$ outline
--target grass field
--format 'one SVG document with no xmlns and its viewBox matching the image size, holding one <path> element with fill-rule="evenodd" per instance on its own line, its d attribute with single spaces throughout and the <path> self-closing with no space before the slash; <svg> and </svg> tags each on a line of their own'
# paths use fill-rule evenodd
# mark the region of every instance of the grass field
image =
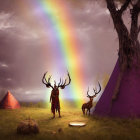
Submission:
<svg viewBox="0 0 140 140">
<path fill-rule="evenodd" d="M 76 109 L 72 108 L 68 108 L 67 110 L 62 110 L 62 118 L 58 118 L 58 116 L 57 115 L 55 119 L 51 119 L 52 115 L 49 109 L 41 108 L 22 107 L 21 109 L 15 110 L 0 110 L 0 140 L 54 140 L 106 140 L 140 140 L 140 119 L 130 120 L 120 119 L 98 118 L 93 117 L 83 116 L 81 110 Z M 16 134 L 16 129 L 19 122 L 30 117 L 38 122 L 40 130 L 40 133 L 35 135 L 20 135 Z M 84 127 L 79 128 L 69 127 L 68 124 L 71 121 L 83 121 L 87 123 L 88 124 Z M 61 128 L 62 132 L 59 133 L 57 129 Z M 56 132 L 55 134 L 53 133 Z"/>
</svg>

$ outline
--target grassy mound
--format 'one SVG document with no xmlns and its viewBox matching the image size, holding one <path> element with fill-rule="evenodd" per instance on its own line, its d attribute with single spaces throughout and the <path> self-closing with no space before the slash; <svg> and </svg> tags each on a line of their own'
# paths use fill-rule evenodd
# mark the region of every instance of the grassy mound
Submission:
<svg viewBox="0 0 140 140">
<path fill-rule="evenodd" d="M 35 120 L 28 118 L 30 119 L 27 119 L 21 122 L 20 123 L 17 128 L 17 134 L 35 134 L 39 133 L 39 128 L 37 122 Z"/>
</svg>

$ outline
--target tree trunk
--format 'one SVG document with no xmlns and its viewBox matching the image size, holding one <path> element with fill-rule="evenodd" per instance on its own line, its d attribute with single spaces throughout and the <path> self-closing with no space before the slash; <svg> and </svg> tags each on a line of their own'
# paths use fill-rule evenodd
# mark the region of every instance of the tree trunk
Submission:
<svg viewBox="0 0 140 140">
<path fill-rule="evenodd" d="M 116 100 L 119 92 L 121 81 L 121 80 L 126 69 L 134 67 L 137 65 L 138 67 L 139 57 L 140 59 L 139 54 L 140 50 L 138 38 L 138 17 L 140 10 L 138 6 L 139 2 L 135 5 L 134 5 L 132 10 L 131 11 L 131 17 L 132 19 L 130 33 L 129 32 L 122 19 L 122 15 L 124 10 L 126 10 L 126 9 L 130 3 L 131 0 L 126 0 L 126 1 L 123 6 L 122 6 L 120 10 L 116 10 L 116 8 L 113 0 L 106 0 L 107 4 L 107 8 L 109 9 L 111 16 L 113 20 L 114 26 L 117 32 L 119 40 L 119 54 L 118 52 L 119 58 L 120 72 L 118 77 L 117 79 L 116 86 L 114 90 L 114 95 L 113 93 L 112 101 Z M 134 61 L 136 61 L 138 62 L 134 64 Z"/>
</svg>

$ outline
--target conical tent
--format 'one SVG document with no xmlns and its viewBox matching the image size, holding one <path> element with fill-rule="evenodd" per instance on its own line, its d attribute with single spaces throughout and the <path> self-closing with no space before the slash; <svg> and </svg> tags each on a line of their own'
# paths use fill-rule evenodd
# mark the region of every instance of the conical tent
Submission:
<svg viewBox="0 0 140 140">
<path fill-rule="evenodd" d="M 19 103 L 15 98 L 10 92 L 9 90 L 7 93 L 0 103 L 0 108 L 7 109 L 15 109 L 20 108 L 20 104 Z"/>
<path fill-rule="evenodd" d="M 140 117 L 140 69 L 136 67 L 132 67 L 131 69 L 127 69 L 124 73 L 122 79 L 119 93 L 117 98 L 113 103 L 112 100 L 113 92 L 116 85 L 117 78 L 120 72 L 119 63 L 117 62 L 113 72 L 107 85 L 102 95 L 97 104 L 93 113 L 94 115 L 103 116 L 103 117 L 106 116 L 126 118 L 131 117 Z"/>
</svg>

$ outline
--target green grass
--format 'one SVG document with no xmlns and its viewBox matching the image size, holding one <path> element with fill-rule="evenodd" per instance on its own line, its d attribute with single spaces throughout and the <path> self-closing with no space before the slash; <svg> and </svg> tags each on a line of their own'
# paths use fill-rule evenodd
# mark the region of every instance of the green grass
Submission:
<svg viewBox="0 0 140 140">
<path fill-rule="evenodd" d="M 140 140 L 140 119 L 131 120 L 121 119 L 98 118 L 93 117 L 83 116 L 81 110 L 70 108 L 61 111 L 62 113 L 62 118 L 58 118 L 58 113 L 55 119 L 51 119 L 52 115 L 49 109 L 41 108 L 22 107 L 21 109 L 15 110 L 0 110 L 0 140 L 54 140 L 106 140 Z M 40 130 L 40 133 L 36 135 L 20 135 L 16 134 L 16 129 L 19 122 L 29 117 L 36 120 L 38 122 Z M 79 128 L 69 127 L 68 124 L 71 121 L 83 121 L 87 123 L 88 124 L 84 127 Z M 60 127 L 63 131 L 61 133 L 57 132 Z M 51 133 L 56 131 L 56 134 Z"/>
</svg>

